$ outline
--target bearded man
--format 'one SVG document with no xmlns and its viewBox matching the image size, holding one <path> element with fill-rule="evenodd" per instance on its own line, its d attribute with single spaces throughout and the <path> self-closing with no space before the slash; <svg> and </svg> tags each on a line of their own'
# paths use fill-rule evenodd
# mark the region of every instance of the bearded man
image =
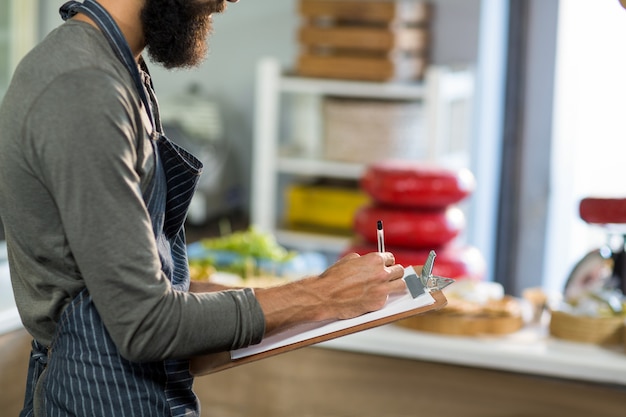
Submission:
<svg viewBox="0 0 626 417">
<path fill-rule="evenodd" d="M 228 351 L 260 342 L 265 336 L 301 322 L 354 317 L 383 307 L 390 293 L 405 291 L 402 265 L 395 265 L 392 253 L 351 254 L 339 260 L 323 274 L 269 289 L 232 289 L 206 283 L 190 282 L 183 225 L 189 201 L 203 166 L 195 157 L 168 140 L 161 128 L 156 97 L 142 53 L 145 49 L 155 61 L 168 68 L 195 67 L 205 58 L 213 14 L 225 11 L 225 0 L 84 0 L 67 2 L 60 10 L 66 22 L 53 31 L 20 62 L 0 108 L 0 214 L 5 230 L 14 295 L 24 326 L 33 337 L 23 416 L 200 416 L 200 407 L 193 391 L 188 359 L 199 354 Z"/>
</svg>

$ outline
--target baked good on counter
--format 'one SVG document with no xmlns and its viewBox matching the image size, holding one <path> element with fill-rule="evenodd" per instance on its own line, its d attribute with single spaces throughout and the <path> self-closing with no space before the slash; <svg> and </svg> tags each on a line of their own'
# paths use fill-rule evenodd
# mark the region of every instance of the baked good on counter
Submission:
<svg viewBox="0 0 626 417">
<path fill-rule="evenodd" d="M 412 329 L 443 334 L 472 336 L 485 335 L 500 335 L 512 333 L 522 329 L 524 322 L 522 304 L 518 299 L 504 294 L 503 288 L 500 284 L 493 282 L 480 282 L 468 280 L 459 280 L 442 291 L 448 300 L 448 305 L 440 310 L 398 321 L 397 325 Z"/>
</svg>

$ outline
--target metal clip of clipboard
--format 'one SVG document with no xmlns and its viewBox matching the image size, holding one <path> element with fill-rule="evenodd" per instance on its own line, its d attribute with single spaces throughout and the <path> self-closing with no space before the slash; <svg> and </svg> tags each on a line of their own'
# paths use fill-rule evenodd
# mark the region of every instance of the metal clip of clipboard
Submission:
<svg viewBox="0 0 626 417">
<path fill-rule="evenodd" d="M 454 282 L 454 279 L 432 275 L 432 271 L 434 266 L 434 262 L 436 255 L 435 251 L 431 250 L 425 263 L 423 266 L 419 278 L 416 274 L 412 274 L 405 277 L 405 282 L 413 298 L 416 298 L 427 291 L 439 291 L 446 287 Z"/>
</svg>

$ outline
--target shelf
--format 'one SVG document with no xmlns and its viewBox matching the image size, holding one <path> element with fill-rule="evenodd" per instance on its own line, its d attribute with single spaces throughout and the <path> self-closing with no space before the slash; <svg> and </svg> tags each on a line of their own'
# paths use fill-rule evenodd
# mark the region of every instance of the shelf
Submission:
<svg viewBox="0 0 626 417">
<path fill-rule="evenodd" d="M 277 163 L 277 168 L 278 172 L 286 174 L 309 176 L 332 176 L 333 178 L 348 179 L 360 179 L 364 173 L 366 168 L 364 164 L 350 163 L 306 158 L 288 157 L 279 157 Z"/>
<path fill-rule="evenodd" d="M 276 239 L 281 245 L 301 251 L 318 251 L 322 249 L 329 252 L 336 253 L 340 253 L 347 249 L 352 241 L 352 237 L 342 236 L 337 236 L 325 234 L 320 234 L 309 232 L 303 232 L 284 229 L 277 229 L 275 232 Z"/>
<path fill-rule="evenodd" d="M 328 95 L 354 97 L 366 97 L 382 99 L 420 100 L 424 98 L 425 94 L 425 88 L 423 83 L 384 83 L 322 79 L 310 78 L 291 76 L 284 76 L 280 78 L 279 87 L 282 92 L 295 93 L 304 93 L 320 95 Z"/>
<path fill-rule="evenodd" d="M 296 76 L 292 74 L 285 75 L 278 60 L 271 58 L 259 60 L 257 71 L 251 198 L 251 224 L 266 232 L 275 234 L 280 243 L 297 250 L 315 250 L 338 253 L 343 251 L 349 246 L 350 238 L 326 235 L 320 230 L 318 235 L 283 230 L 280 226 L 279 217 L 282 191 L 290 181 L 301 179 L 287 176 L 335 178 L 341 180 L 359 180 L 364 174 L 368 163 L 347 163 L 325 159 L 323 155 L 323 135 L 319 128 L 324 124 L 319 102 L 326 96 L 382 100 L 403 100 L 417 102 L 423 106 L 425 153 L 421 160 L 436 161 L 466 149 L 456 149 L 465 145 L 464 132 L 469 132 L 468 121 L 464 117 L 473 89 L 473 76 L 470 70 L 459 71 L 446 67 L 430 67 L 422 82 L 379 82 L 327 79 Z M 292 140 L 284 137 L 287 125 L 298 132 L 289 132 Z M 291 112 L 286 112 L 287 106 Z"/>
</svg>

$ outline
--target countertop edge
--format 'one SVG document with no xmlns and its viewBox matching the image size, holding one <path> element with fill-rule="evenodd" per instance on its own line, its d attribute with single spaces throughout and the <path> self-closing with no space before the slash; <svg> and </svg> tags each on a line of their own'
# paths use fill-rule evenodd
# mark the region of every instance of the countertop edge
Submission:
<svg viewBox="0 0 626 417">
<path fill-rule="evenodd" d="M 333 349 L 452 364 L 591 382 L 626 386 L 626 351 L 593 345 L 554 339 L 546 335 L 544 329 L 528 328 L 512 335 L 497 337 L 470 337 L 433 334 L 407 329 L 391 324 L 350 335 L 322 343 L 318 346 Z"/>
</svg>

